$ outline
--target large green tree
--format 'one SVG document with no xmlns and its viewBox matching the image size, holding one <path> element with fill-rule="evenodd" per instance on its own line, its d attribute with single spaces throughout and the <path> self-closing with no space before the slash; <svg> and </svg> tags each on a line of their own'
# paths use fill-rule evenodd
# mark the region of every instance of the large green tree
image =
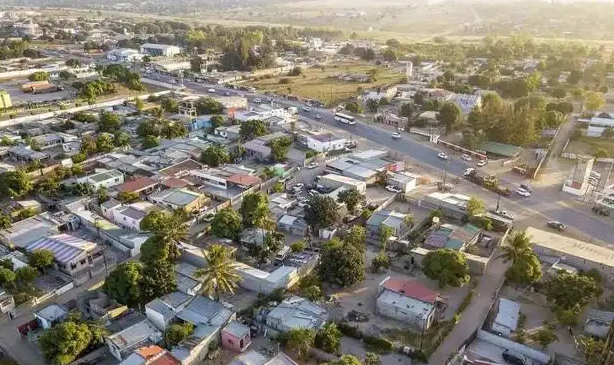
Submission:
<svg viewBox="0 0 614 365">
<path fill-rule="evenodd" d="M 211 233 L 217 237 L 236 240 L 239 236 L 243 228 L 241 215 L 236 211 L 230 207 L 227 207 L 217 212 L 211 223 Z"/>
<path fill-rule="evenodd" d="M 544 293 L 555 310 L 573 310 L 579 312 L 593 299 L 597 298 L 600 293 L 600 287 L 594 278 L 586 276 L 573 274 L 565 272 L 561 272 L 551 278 L 544 284 Z"/>
<path fill-rule="evenodd" d="M 341 191 L 338 195 L 338 201 L 346 204 L 346 206 L 349 212 L 354 212 L 357 206 L 365 201 L 365 196 L 359 192 L 357 188 L 353 187 Z"/>
<path fill-rule="evenodd" d="M 104 291 L 108 294 L 110 298 L 117 300 L 119 303 L 134 307 L 141 303 L 140 283 L 142 279 L 143 269 L 142 263 L 135 261 L 131 261 L 118 265 L 106 279 L 104 285 Z"/>
<path fill-rule="evenodd" d="M 593 111 L 597 111 L 603 108 L 605 104 L 605 98 L 603 94 L 596 92 L 590 91 L 585 93 L 583 98 L 584 102 L 584 106 L 586 110 Z"/>
<path fill-rule="evenodd" d="M 67 365 L 74 361 L 82 352 L 88 348 L 93 337 L 89 327 L 86 323 L 78 323 L 71 321 L 67 321 L 56 325 L 50 329 L 46 330 L 39 339 L 39 343 L 42 351 L 47 361 L 57 365 Z"/>
<path fill-rule="evenodd" d="M 446 133 L 450 133 L 458 127 L 462 121 L 463 116 L 462 111 L 459 106 L 452 102 L 446 102 L 441 108 L 437 116 L 437 120 L 444 124 L 446 129 Z"/>
<path fill-rule="evenodd" d="M 424 275 L 433 280 L 437 280 L 440 287 L 443 288 L 447 286 L 459 287 L 469 282 L 469 267 L 464 253 L 448 249 L 438 249 L 440 250 L 431 251 L 425 256 L 422 262 Z"/>
<path fill-rule="evenodd" d="M 310 198 L 309 203 L 305 210 L 305 219 L 313 229 L 322 228 L 327 228 L 332 226 L 338 222 L 340 218 L 339 207 L 336 201 L 330 197 L 322 195 L 317 195 Z"/>
<path fill-rule="evenodd" d="M 264 122 L 260 120 L 249 120 L 241 123 L 239 134 L 241 141 L 248 141 L 258 137 L 268 134 L 266 126 Z"/>
<path fill-rule="evenodd" d="M 302 360 L 306 359 L 308 354 L 309 349 L 314 345 L 316 332 L 314 330 L 305 328 L 300 328 L 298 329 L 293 329 L 287 333 L 286 347 L 291 350 L 296 350 L 299 358 Z"/>
<path fill-rule="evenodd" d="M 113 134 L 119 130 L 121 126 L 121 122 L 120 117 L 116 114 L 109 112 L 103 111 L 100 116 L 98 124 L 98 132 L 104 132 Z"/>
<path fill-rule="evenodd" d="M 286 160 L 287 154 L 290 147 L 292 143 L 291 139 L 287 137 L 283 137 L 281 138 L 277 138 L 270 142 L 269 146 L 271 149 L 271 158 L 277 162 Z"/>
<path fill-rule="evenodd" d="M 54 255 L 52 251 L 45 249 L 39 249 L 29 254 L 28 261 L 29 265 L 36 268 L 44 273 L 45 270 L 53 265 Z"/>
<path fill-rule="evenodd" d="M 244 227 L 249 228 L 255 227 L 262 228 L 268 228 L 270 221 L 268 217 L 269 213 L 268 202 L 268 197 L 262 193 L 252 193 L 244 196 L 241 205 L 239 212 L 241 213 Z"/>
<path fill-rule="evenodd" d="M 326 352 L 335 354 L 339 351 L 341 343 L 340 342 L 342 334 L 334 322 L 327 322 L 316 334 L 314 343 L 316 348 L 320 349 Z"/>
<path fill-rule="evenodd" d="M 205 164 L 211 167 L 216 167 L 230 162 L 231 159 L 228 150 L 224 146 L 218 145 L 211 145 L 204 151 L 202 153 L 200 157 L 200 161 Z"/>
<path fill-rule="evenodd" d="M 218 244 L 210 246 L 207 250 L 203 250 L 203 255 L 207 264 L 205 268 L 200 269 L 195 272 L 195 276 L 199 278 L 203 284 L 202 293 L 219 301 L 221 293 L 234 293 L 241 278 L 236 270 L 237 265 L 233 260 L 230 249 Z"/>
<path fill-rule="evenodd" d="M 471 196 L 468 202 L 467 203 L 466 211 L 468 216 L 471 217 L 484 212 L 485 208 L 484 202 L 478 197 L 476 196 Z"/>
<path fill-rule="evenodd" d="M 164 343 L 166 348 L 171 349 L 182 341 L 190 336 L 194 331 L 194 324 L 187 322 L 182 323 L 175 323 L 169 326 L 169 328 L 165 331 L 164 336 Z"/>
<path fill-rule="evenodd" d="M 10 171 L 0 174 L 0 193 L 2 196 L 14 198 L 19 198 L 27 194 L 32 190 L 33 186 L 32 180 L 25 171 L 21 169 L 18 169 L 14 171 Z"/>
<path fill-rule="evenodd" d="M 502 257 L 506 260 L 511 261 L 511 265 L 506 273 L 506 277 L 512 282 L 524 285 L 529 285 L 538 281 L 542 276 L 541 264 L 536 254 L 531 250 L 530 239 L 523 230 L 522 232 L 517 231 L 512 233 L 507 240 L 506 245 L 502 246 Z"/>
<path fill-rule="evenodd" d="M 365 257 L 363 251 L 353 245 L 335 238 L 324 244 L 322 248 L 319 269 L 320 278 L 328 282 L 345 287 L 350 286 L 364 280 L 366 275 L 365 271 L 366 267 Z"/>
</svg>

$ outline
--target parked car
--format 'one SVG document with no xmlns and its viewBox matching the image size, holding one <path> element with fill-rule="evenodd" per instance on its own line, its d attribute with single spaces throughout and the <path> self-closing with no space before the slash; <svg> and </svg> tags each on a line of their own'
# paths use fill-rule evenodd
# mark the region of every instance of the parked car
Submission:
<svg viewBox="0 0 614 365">
<path fill-rule="evenodd" d="M 302 109 L 302 110 L 306 112 L 310 112 L 311 110 L 311 108 L 307 106 L 303 106 Z"/>
<path fill-rule="evenodd" d="M 209 223 L 210 222 L 214 219 L 215 215 L 216 214 L 210 213 L 209 213 L 205 215 L 202 220 L 205 222 Z"/>
<path fill-rule="evenodd" d="M 524 355 L 514 352 L 513 352 L 508 349 L 506 349 L 502 354 L 503 359 L 508 363 L 514 365 L 530 365 L 529 361 L 528 360 Z"/>
<path fill-rule="evenodd" d="M 478 167 L 481 167 L 486 165 L 487 164 L 487 160 L 485 159 L 483 160 L 479 160 L 477 164 Z"/>
<path fill-rule="evenodd" d="M 321 120 L 322 118 L 320 114 L 316 114 L 315 117 L 316 120 Z"/>
<path fill-rule="evenodd" d="M 208 89 L 208 92 L 210 93 L 214 93 L 217 91 L 214 89 Z"/>
<path fill-rule="evenodd" d="M 308 206 L 309 205 L 308 201 L 299 201 L 298 205 L 300 208 L 304 208 Z"/>
<path fill-rule="evenodd" d="M 467 168 L 464 173 L 464 176 L 469 176 L 476 171 L 475 170 L 474 168 Z"/>
<path fill-rule="evenodd" d="M 610 214 L 610 212 L 606 209 L 602 207 L 597 206 L 593 206 L 592 209 L 593 213 L 594 213 L 601 216 L 609 216 Z"/>
<path fill-rule="evenodd" d="M 447 154 L 446 154 L 443 152 L 439 152 L 438 155 L 439 158 L 444 160 L 448 160 L 448 158 Z"/>
<path fill-rule="evenodd" d="M 472 160 L 471 156 L 470 156 L 467 154 L 463 154 L 462 153 L 461 158 L 466 161 L 470 161 Z"/>
<path fill-rule="evenodd" d="M 298 183 L 294 185 L 293 188 L 294 189 L 299 189 L 297 190 L 303 189 L 305 185 L 302 183 Z"/>
<path fill-rule="evenodd" d="M 384 188 L 388 191 L 395 193 L 401 193 L 402 191 L 401 189 L 395 186 L 391 185 L 388 185 Z"/>
<path fill-rule="evenodd" d="M 495 210 L 495 214 L 499 215 L 506 218 L 513 219 L 514 219 L 514 215 L 511 213 L 506 211 L 500 210 L 496 211 Z"/>
<path fill-rule="evenodd" d="M 224 96 L 228 96 L 231 94 L 228 92 L 224 92 Z"/>
<path fill-rule="evenodd" d="M 530 197 L 531 195 L 532 194 L 528 191 L 521 188 L 517 188 L 519 189 L 516 189 L 516 193 L 524 197 Z"/>
<path fill-rule="evenodd" d="M 314 169 L 318 167 L 318 164 L 313 162 L 309 164 L 308 163 L 307 168 L 312 169 Z"/>
<path fill-rule="evenodd" d="M 257 98 L 256 98 L 252 100 L 254 101 L 252 102 L 257 103 L 261 103 L 261 99 Z"/>
<path fill-rule="evenodd" d="M 313 189 L 311 190 L 309 190 L 308 194 L 312 197 L 319 195 L 322 195 L 319 192 Z"/>
<path fill-rule="evenodd" d="M 399 139 L 401 138 L 401 134 L 398 132 L 393 132 L 391 135 L 392 139 Z"/>
<path fill-rule="evenodd" d="M 559 231 L 563 231 L 564 230 L 566 226 L 561 222 L 557 221 L 549 221 L 547 224 L 548 227 L 555 229 Z"/>
</svg>

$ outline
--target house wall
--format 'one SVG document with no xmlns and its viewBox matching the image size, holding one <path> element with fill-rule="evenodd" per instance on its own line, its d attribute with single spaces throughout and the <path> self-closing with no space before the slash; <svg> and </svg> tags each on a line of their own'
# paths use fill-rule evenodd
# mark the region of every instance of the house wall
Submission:
<svg viewBox="0 0 614 365">
<path fill-rule="evenodd" d="M 295 284 L 300 278 L 298 270 L 294 269 L 286 275 L 280 278 L 274 282 L 261 277 L 252 274 L 246 270 L 240 270 L 239 273 L 242 279 L 240 283 L 240 286 L 248 290 L 261 293 L 268 294 L 279 288 L 288 288 Z"/>
<path fill-rule="evenodd" d="M 220 333 L 221 329 L 219 327 L 215 332 L 208 337 L 204 339 L 196 346 L 191 350 L 190 355 L 181 361 L 181 365 L 196 365 L 202 363 L 205 359 L 208 353 L 209 348 L 212 343 L 216 344 L 219 343 Z"/>
<path fill-rule="evenodd" d="M 137 220 L 122 214 L 118 210 L 114 210 L 113 213 L 113 218 L 109 220 L 111 220 L 117 224 L 129 229 L 140 231 L 140 223 L 142 219 Z M 103 214 L 104 216 L 104 211 Z"/>
<path fill-rule="evenodd" d="M 392 318 L 403 322 L 408 324 L 418 330 L 428 330 L 433 323 L 435 310 L 434 307 L 428 315 L 426 321 L 419 316 L 416 315 L 410 311 L 402 309 L 384 302 L 378 299 L 376 302 L 376 312 L 381 315 L 385 317 Z"/>
<path fill-rule="evenodd" d="M 318 182 L 320 184 L 330 188 L 335 189 L 345 186 L 350 187 L 354 187 L 361 193 L 366 193 L 366 183 L 367 182 L 351 179 L 355 181 L 346 182 L 338 180 L 333 177 L 329 177 L 326 175 L 322 176 Z M 337 175 L 332 175 L 335 176 Z"/>
<path fill-rule="evenodd" d="M 605 280 L 614 280 L 614 266 L 605 266 L 595 262 L 566 253 L 553 250 L 533 243 L 533 249 L 535 253 L 539 256 L 543 256 L 558 257 L 564 256 L 564 263 L 579 269 L 583 271 L 587 271 L 591 269 L 595 269 L 598 270 Z"/>
<path fill-rule="evenodd" d="M 337 139 L 330 141 L 321 142 L 313 138 L 306 137 L 307 147 L 314 150 L 318 152 L 332 151 L 339 150 L 345 148 L 346 139 Z"/>
<path fill-rule="evenodd" d="M 148 320 L 157 328 L 161 331 L 165 331 L 167 326 L 171 322 L 166 322 L 161 314 L 155 311 L 150 308 L 146 307 L 145 309 L 145 313 Z"/>
<path fill-rule="evenodd" d="M 234 336 L 226 331 L 221 332 L 222 343 L 222 347 L 239 352 L 241 352 L 247 344 L 249 344 L 251 340 L 248 332 L 244 337 L 240 338 Z"/>
<path fill-rule="evenodd" d="M 483 330 L 478 330 L 477 334 L 477 338 L 484 341 L 488 342 L 505 349 L 509 349 L 524 355 L 534 360 L 533 364 L 539 363 L 540 364 L 545 364 L 549 363 L 551 359 L 549 355 L 525 345 L 518 343 L 502 337 L 496 335 Z"/>
</svg>

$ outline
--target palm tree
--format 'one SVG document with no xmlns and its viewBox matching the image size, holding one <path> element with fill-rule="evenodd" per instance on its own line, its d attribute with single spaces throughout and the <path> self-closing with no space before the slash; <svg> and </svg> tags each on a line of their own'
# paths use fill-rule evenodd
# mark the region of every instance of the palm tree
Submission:
<svg viewBox="0 0 614 365">
<path fill-rule="evenodd" d="M 218 301 L 221 293 L 233 293 L 238 286 L 238 282 L 240 281 L 240 277 L 236 270 L 237 265 L 231 256 L 231 251 L 226 247 L 218 244 L 214 244 L 207 250 L 202 251 L 207 263 L 207 267 L 200 269 L 195 272 L 195 276 L 200 279 L 203 285 L 202 289 L 202 293 L 210 297 L 214 297 Z"/>
<path fill-rule="evenodd" d="M 523 231 L 521 232 L 514 232 L 513 236 L 509 237 L 507 241 L 507 245 L 502 247 L 502 254 L 499 256 L 504 259 L 513 263 L 520 261 L 527 257 L 528 254 L 532 253 L 532 250 L 530 246 L 530 237 L 525 234 L 527 233 Z"/>
</svg>

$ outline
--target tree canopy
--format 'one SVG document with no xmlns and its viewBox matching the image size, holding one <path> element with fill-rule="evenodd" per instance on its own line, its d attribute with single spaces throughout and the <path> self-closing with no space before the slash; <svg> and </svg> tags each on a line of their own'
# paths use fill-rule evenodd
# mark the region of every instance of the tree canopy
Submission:
<svg viewBox="0 0 614 365">
<path fill-rule="evenodd" d="M 365 196 L 359 192 L 357 188 L 353 187 L 344 190 L 338 194 L 338 201 L 346 204 L 346 206 L 349 212 L 354 212 L 357 206 L 365 201 Z"/>
<path fill-rule="evenodd" d="M 233 260 L 230 249 L 218 244 L 210 246 L 207 250 L 203 250 L 203 255 L 207 264 L 205 268 L 200 269 L 195 272 L 195 276 L 200 279 L 203 284 L 202 292 L 206 295 L 214 298 L 218 300 L 221 293 L 234 293 L 241 278 L 235 269 L 237 265 Z"/>
<path fill-rule="evenodd" d="M 231 158 L 229 153 L 225 147 L 220 145 L 211 145 L 204 151 L 202 153 L 200 157 L 200 161 L 205 164 L 211 167 L 216 167 L 230 162 Z"/>
<path fill-rule="evenodd" d="M 227 207 L 217 212 L 214 217 L 211 223 L 211 233 L 217 237 L 236 240 L 241 232 L 243 228 L 241 215 L 236 211 L 230 207 Z"/>
<path fill-rule="evenodd" d="M 441 249 L 434 251 L 430 251 L 424 258 L 422 262 L 424 275 L 433 280 L 437 280 L 441 288 L 448 286 L 459 287 L 470 281 L 469 271 L 469 267 L 464 253 L 455 251 L 450 249 Z"/>
<path fill-rule="evenodd" d="M 336 201 L 330 197 L 321 195 L 317 195 L 310 198 L 309 203 L 305 210 L 305 220 L 314 228 L 327 228 L 332 226 L 338 222 L 340 218 L 339 207 Z"/>
<path fill-rule="evenodd" d="M 142 279 L 143 266 L 140 262 L 132 261 L 131 261 L 118 265 L 109 275 L 106 279 L 104 285 L 104 291 L 108 294 L 110 298 L 118 301 L 119 303 L 134 307 L 141 303 L 140 283 Z"/>
<path fill-rule="evenodd" d="M 336 237 L 324 244 L 322 248 L 319 269 L 319 274 L 322 279 L 328 282 L 345 287 L 352 285 L 365 279 L 365 271 L 366 265 L 364 253 L 361 249 L 349 243 L 342 241 L 337 238 Z"/>
<path fill-rule="evenodd" d="M 446 133 L 450 133 L 454 130 L 461 124 L 463 116 L 462 111 L 459 106 L 452 102 L 445 102 L 437 115 L 437 119 L 444 124 L 446 129 Z"/>
<path fill-rule="evenodd" d="M 268 132 L 266 126 L 264 122 L 260 120 L 249 120 L 242 123 L 240 127 L 239 136 L 242 141 L 248 141 L 258 137 L 266 135 Z"/>
</svg>

